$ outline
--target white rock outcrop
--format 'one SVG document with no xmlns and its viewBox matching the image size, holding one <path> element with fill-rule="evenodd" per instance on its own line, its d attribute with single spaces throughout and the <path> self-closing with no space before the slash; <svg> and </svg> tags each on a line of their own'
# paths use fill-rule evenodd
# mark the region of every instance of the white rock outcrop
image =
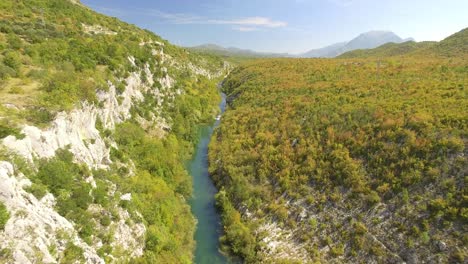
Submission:
<svg viewBox="0 0 468 264">
<path fill-rule="evenodd" d="M 131 220 L 129 212 L 120 208 L 119 209 L 119 216 L 120 220 L 115 224 L 114 239 L 110 246 L 115 247 L 119 246 L 125 249 L 131 249 L 128 256 L 134 257 L 143 255 L 145 234 L 146 230 L 145 226 L 141 223 L 134 223 L 131 225 L 127 224 L 129 218 Z"/>
<path fill-rule="evenodd" d="M 102 91 L 97 94 L 98 99 L 103 106 L 102 109 L 84 102 L 81 108 L 74 109 L 70 112 L 60 112 L 52 123 L 49 128 L 42 130 L 36 127 L 27 125 L 22 129 L 22 133 L 26 136 L 22 139 L 17 139 L 13 136 L 9 136 L 4 139 L 3 143 L 7 148 L 24 157 L 32 162 L 34 158 L 47 158 L 55 155 L 55 151 L 62 148 L 69 147 L 77 162 L 83 163 L 87 164 L 90 168 L 107 168 L 111 162 L 109 154 L 110 150 L 96 128 L 96 122 L 99 117 L 105 129 L 113 129 L 117 123 L 123 122 L 131 117 L 130 110 L 134 103 L 143 100 L 143 96 L 142 91 L 149 89 L 140 79 L 139 74 L 133 72 L 126 80 L 127 86 L 121 96 L 121 103 L 119 103 L 118 96 L 116 92 L 115 86 L 109 83 L 109 91 Z"/>
<path fill-rule="evenodd" d="M 4 161 L 0 161 L 0 201 L 5 204 L 10 214 L 10 217 L 3 232 L 0 232 L 0 248 L 8 248 L 11 252 L 11 257 L 15 263 L 37 263 L 37 261 L 44 263 L 57 263 L 57 256 L 52 255 L 49 248 L 55 247 L 59 253 L 64 251 L 67 242 L 71 242 L 83 249 L 84 253 L 83 255 L 87 263 L 104 263 L 104 260 L 98 256 L 95 249 L 89 246 L 80 239 L 72 223 L 57 213 L 54 209 L 55 200 L 52 194 L 47 194 L 40 201 L 33 195 L 23 190 L 32 183 L 20 173 L 15 173 L 14 168 L 12 164 Z M 43 258 L 37 259 L 39 255 Z"/>
<path fill-rule="evenodd" d="M 302 246 L 293 240 L 291 232 L 282 228 L 278 226 L 276 222 L 266 222 L 259 226 L 257 230 L 258 233 L 264 234 L 264 237 L 262 237 L 262 252 L 264 252 L 267 260 L 294 259 L 301 262 L 306 262 L 307 257 L 307 253 L 304 248 L 300 247 Z"/>
<path fill-rule="evenodd" d="M 82 23 L 83 30 L 85 33 L 92 34 L 96 34 L 113 35 L 117 35 L 117 32 L 115 32 L 104 27 L 105 26 L 97 25 L 87 25 Z"/>
</svg>

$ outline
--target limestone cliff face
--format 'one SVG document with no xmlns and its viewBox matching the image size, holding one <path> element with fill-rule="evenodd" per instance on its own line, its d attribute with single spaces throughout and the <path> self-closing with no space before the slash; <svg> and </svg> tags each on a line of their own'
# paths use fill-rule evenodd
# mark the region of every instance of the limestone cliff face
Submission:
<svg viewBox="0 0 468 264">
<path fill-rule="evenodd" d="M 21 132 L 26 136 L 22 139 L 17 139 L 13 136 L 6 137 L 3 142 L 6 148 L 33 163 L 35 158 L 49 158 L 55 155 L 56 150 L 68 147 L 73 154 L 77 163 L 84 163 L 91 168 L 107 168 L 111 162 L 109 154 L 110 148 L 96 128 L 96 119 L 100 118 L 105 128 L 112 129 L 114 125 L 131 117 L 129 111 L 133 104 L 143 98 L 141 91 L 149 88 L 141 82 L 139 75 L 133 73 L 126 79 L 127 85 L 125 90 L 122 94 L 123 100 L 119 105 L 115 88 L 110 82 L 108 92 L 99 92 L 98 97 L 103 106 L 102 108 L 83 102 L 82 107 L 75 109 L 70 112 L 61 112 L 47 129 L 43 129 L 26 125 Z M 0 199 L 5 203 L 11 215 L 4 232 L 0 234 L 0 238 L 3 242 L 2 248 L 12 248 L 14 262 L 26 263 L 35 261 L 38 251 L 43 255 L 42 261 L 49 263 L 54 262 L 55 257 L 51 255 L 48 249 L 51 245 L 55 246 L 58 252 L 62 251 L 67 241 L 71 240 L 84 250 L 86 261 L 90 263 L 105 263 L 96 253 L 96 249 L 88 245 L 81 240 L 74 229 L 73 223 L 61 216 L 54 210 L 55 198 L 51 193 L 39 200 L 23 189 L 31 184 L 21 173 L 15 172 L 12 163 L 2 162 L 3 173 L 1 175 L 3 184 L 0 190 L 1 195 Z M 115 238 L 114 245 L 118 245 L 137 256 L 142 254 L 145 229 L 144 224 L 135 224 L 131 227 L 125 223 L 129 216 L 127 212 L 119 207 L 119 214 L 123 216 L 119 222 L 113 224 L 115 228 Z M 98 207 L 90 210 L 99 211 Z"/>
<path fill-rule="evenodd" d="M 30 193 L 25 191 L 24 188 L 28 187 L 31 183 L 23 174 L 16 171 L 10 162 L 0 161 L 0 199 L 7 207 L 11 216 L 5 227 L 4 232 L 0 232 L 0 248 L 11 250 L 12 256 L 12 262 L 19 263 L 33 263 L 39 260 L 45 263 L 56 263 L 56 257 L 51 254 L 49 250 L 50 246 L 55 246 L 59 251 L 63 251 L 67 242 L 70 241 L 82 248 L 84 252 L 85 261 L 89 263 L 105 263 L 97 254 L 95 249 L 85 243 L 78 235 L 72 223 L 60 215 L 54 210 L 55 200 L 54 196 L 49 193 L 40 200 Z M 40 259 L 38 253 L 43 256 Z"/>
<path fill-rule="evenodd" d="M 57 150 L 67 148 L 73 154 L 75 163 L 85 164 L 91 169 L 108 169 L 112 161 L 110 157 L 110 149 L 117 146 L 111 137 L 103 137 L 97 127 L 98 121 L 103 129 L 113 130 L 116 124 L 132 118 L 142 125 L 150 125 L 162 131 L 158 136 L 164 136 L 164 129 L 170 129 L 169 121 L 160 115 L 162 102 L 172 100 L 183 92 L 174 88 L 175 81 L 167 72 L 167 67 L 186 67 L 194 76 L 203 75 L 209 78 L 222 75 L 222 70 L 216 74 L 199 66 L 181 63 L 164 54 L 162 46 L 160 50 L 153 50 L 154 57 L 160 57 L 160 66 L 165 74 L 160 78 L 154 79 L 161 85 L 153 86 L 153 76 L 147 64 L 144 68 L 137 68 L 133 58 L 129 56 L 129 63 L 138 70 L 129 74 L 125 79 L 125 90 L 118 94 L 115 85 L 108 81 L 108 91 L 99 91 L 97 95 L 98 101 L 97 105 L 84 102 L 78 107 L 69 112 L 60 112 L 47 128 L 42 129 L 31 125 L 23 125 L 22 132 L 25 138 L 19 139 L 13 136 L 5 137 L 2 143 L 4 149 L 27 160 L 35 168 L 35 160 L 54 157 Z M 68 242 L 72 242 L 83 250 L 83 255 L 87 263 L 105 263 L 104 259 L 98 255 L 97 251 L 102 245 L 102 241 L 96 237 L 91 243 L 83 241 L 78 234 L 74 223 L 60 215 L 54 208 L 56 198 L 49 192 L 40 200 L 25 190 L 32 182 L 10 162 L 0 160 L 0 201 L 6 206 L 10 216 L 4 231 L 0 231 L 0 248 L 8 250 L 10 262 L 19 263 L 57 263 Z M 136 223 L 125 209 L 116 204 L 114 208 L 119 220 L 112 222 L 106 226 L 96 225 L 113 236 L 111 246 L 128 253 L 123 257 L 109 255 L 109 259 L 116 261 L 124 261 L 143 254 L 146 229 L 144 223 Z M 159 104 L 152 112 L 152 119 L 148 120 L 138 116 L 132 116 L 130 109 L 137 106 L 149 92 Z M 91 204 L 87 210 L 96 215 L 108 213 L 100 205 Z M 112 182 L 108 182 L 110 195 L 114 195 L 116 187 Z M 131 193 L 126 193 L 119 198 L 126 201 L 131 200 Z M 96 189 L 96 184 L 92 175 L 86 180 Z M 132 170 L 132 161 L 123 165 Z M 140 76 L 142 72 L 148 77 L 144 82 Z"/>
<path fill-rule="evenodd" d="M 96 128 L 96 122 L 99 117 L 102 122 L 104 127 L 108 129 L 113 129 L 115 124 L 123 121 L 131 117 L 130 110 L 134 103 L 143 100 L 143 91 L 150 89 L 147 85 L 142 83 L 137 73 L 132 73 L 126 80 L 127 85 L 125 91 L 121 94 L 122 102 L 119 104 L 115 86 L 109 82 L 109 92 L 99 92 L 98 99 L 103 106 L 102 108 L 83 102 L 82 107 L 75 109 L 68 113 L 64 112 L 60 112 L 49 128 L 42 130 L 33 126 L 25 126 L 22 131 L 26 138 L 17 140 L 14 136 L 7 136 L 3 142 L 7 148 L 26 158 L 32 162 L 34 158 L 47 158 L 55 155 L 55 150 L 66 147 L 70 147 L 70 151 L 74 154 L 77 162 L 85 163 L 92 168 L 106 168 L 110 163 L 109 150 L 99 132 Z M 168 84 L 163 82 L 164 88 L 169 89 Z"/>
</svg>

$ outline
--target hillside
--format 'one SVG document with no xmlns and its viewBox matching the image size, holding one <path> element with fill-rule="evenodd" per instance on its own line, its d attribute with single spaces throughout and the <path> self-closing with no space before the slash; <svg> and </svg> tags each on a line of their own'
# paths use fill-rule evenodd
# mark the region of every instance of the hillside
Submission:
<svg viewBox="0 0 468 264">
<path fill-rule="evenodd" d="M 427 57 L 431 56 L 450 57 L 466 56 L 468 53 L 468 45 L 467 41 L 468 37 L 468 27 L 454 34 L 439 42 L 432 42 L 428 41 L 422 42 L 416 42 L 410 41 L 402 43 L 389 43 L 373 49 L 360 49 L 344 53 L 337 58 L 361 58 L 380 57 L 403 56 L 405 55 L 410 56 L 418 56 Z"/>
<path fill-rule="evenodd" d="M 213 120 L 218 112 L 219 96 L 216 85 L 229 69 L 229 65 L 214 56 L 193 54 L 174 46 L 152 33 L 95 12 L 76 1 L 58 0 L 43 0 L 19 1 L 7 0 L 0 3 L 0 263 L 191 263 L 195 244 L 193 238 L 196 223 L 187 201 L 191 195 L 192 183 L 184 165 L 191 156 L 198 136 L 198 125 Z"/>
<path fill-rule="evenodd" d="M 312 50 L 298 56 L 301 57 L 310 58 L 314 57 L 331 58 L 336 57 L 344 53 L 355 50 L 362 49 L 372 49 L 387 43 L 400 43 L 412 40 L 411 38 L 407 39 L 403 39 L 394 33 L 390 31 L 368 31 L 370 32 L 363 33 L 358 36 L 347 42 L 342 42 L 338 43 L 319 49 Z"/>
<path fill-rule="evenodd" d="M 342 54 L 339 59 L 317 59 L 269 58 L 289 55 L 222 47 L 210 44 L 190 48 L 178 47 L 149 31 L 94 11 L 77 0 L 2 0 L 0 4 L 0 263 L 225 263 L 230 256 L 235 263 L 465 263 L 468 259 L 468 95 L 468 28 L 437 43 L 407 41 L 388 31 L 365 32 L 352 40 L 310 52 L 308 56 L 331 57 Z M 123 2 L 115 8 L 131 7 L 126 18 L 144 16 L 168 32 L 185 35 L 190 29 L 210 26 L 225 36 L 228 30 L 260 32 L 280 31 L 293 24 L 281 18 L 252 17 L 253 9 L 236 18 L 220 13 L 225 7 L 217 9 L 217 19 L 210 19 L 213 12 L 194 2 L 183 11 L 178 3 Z"/>
<path fill-rule="evenodd" d="M 465 55 L 468 54 L 468 27 L 459 32 L 452 35 L 442 41 L 433 47 L 432 50 L 435 53 L 439 55 L 452 57 L 459 56 L 463 54 Z"/>
<path fill-rule="evenodd" d="M 468 216 L 467 212 L 468 134 L 467 62 L 460 53 L 459 58 L 409 57 L 382 59 L 378 65 L 374 60 L 276 59 L 256 61 L 233 70 L 222 86 L 228 97 L 229 105 L 210 145 L 209 161 L 212 177 L 220 191 L 216 198 L 218 207 L 222 212 L 224 234 L 221 240 L 224 251 L 242 258 L 249 263 L 466 263 Z M 466 43 L 467 39 L 452 38 L 457 45 Z M 462 47 L 450 47 L 446 49 L 461 51 Z"/>
<path fill-rule="evenodd" d="M 383 57 L 400 56 L 410 54 L 419 51 L 425 50 L 429 48 L 434 46 L 437 42 L 419 42 L 410 41 L 402 43 L 388 43 L 373 49 L 361 49 L 350 51 L 338 56 L 338 58 L 360 58 L 379 57 Z"/>
</svg>

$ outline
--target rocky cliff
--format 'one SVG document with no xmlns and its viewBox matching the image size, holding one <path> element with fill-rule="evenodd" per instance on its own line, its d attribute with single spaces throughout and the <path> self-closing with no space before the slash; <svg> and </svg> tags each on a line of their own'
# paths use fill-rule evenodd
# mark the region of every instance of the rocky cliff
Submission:
<svg viewBox="0 0 468 264">
<path fill-rule="evenodd" d="M 160 258 L 178 260 L 177 254 L 172 255 L 161 240 L 156 248 L 149 239 L 162 236 L 169 242 L 181 239 L 177 230 L 166 230 L 172 227 L 156 220 L 165 217 L 176 217 L 177 210 L 150 215 L 148 202 L 165 211 L 165 199 L 148 200 L 149 193 L 166 197 L 171 201 L 168 206 L 181 206 L 184 216 L 179 216 L 182 221 L 194 222 L 185 200 L 191 191 L 179 191 L 173 177 L 182 177 L 181 181 L 190 183 L 188 175 L 183 173 L 183 164 L 168 165 L 155 157 L 154 164 L 160 164 L 159 168 L 148 169 L 135 158 L 134 146 L 130 147 L 120 133 L 115 131 L 117 125 L 130 126 L 142 135 L 134 140 L 150 140 L 156 144 L 169 144 L 161 149 L 169 151 L 183 151 L 190 155 L 190 141 L 186 135 L 196 129 L 195 124 L 215 116 L 217 100 L 215 80 L 224 75 L 229 65 L 211 58 L 199 57 L 173 46 L 154 35 L 140 30 L 131 40 L 138 43 L 132 51 L 118 53 L 123 59 L 110 67 L 112 58 L 98 61 L 92 70 L 96 72 L 105 66 L 106 74 L 102 82 L 93 81 L 89 98 L 75 100 L 71 107 L 58 108 L 48 96 L 47 81 L 27 76 L 35 67 L 47 71 L 61 71 L 58 58 L 52 58 L 46 64 L 42 58 L 31 58 L 28 65 L 19 63 L 16 73 L 2 77 L 1 87 L 4 91 L 15 79 L 29 78 L 40 87 L 32 92 L 39 100 L 29 98 L 33 103 L 24 105 L 23 97 L 2 100 L 1 120 L 12 133 L 4 133 L 1 143 L 0 180 L 0 201 L 6 208 L 8 219 L 0 232 L 0 262 L 31 263 L 49 263 L 83 261 L 89 263 L 119 262 L 137 258 L 156 261 Z M 102 37 L 107 39 L 104 49 L 114 48 L 122 50 L 117 40 L 134 28 L 123 23 L 94 13 L 85 7 L 64 1 L 36 2 L 29 6 L 21 5 L 14 9 L 12 1 L 6 1 L 2 14 L 12 16 L 22 16 L 20 11 L 32 13 L 31 17 L 18 19 L 18 23 L 3 20 L 1 38 L 16 39 L 22 46 L 18 49 L 5 45 L 24 60 L 31 55 L 26 51 L 36 49 L 37 43 L 31 40 L 37 33 L 21 34 L 26 22 L 45 14 L 52 32 L 61 26 L 61 16 L 46 16 L 57 12 L 83 14 L 107 25 L 80 20 L 80 15 L 75 16 L 78 28 L 73 27 L 73 33 L 92 43 Z M 36 109 L 50 113 L 54 117 L 40 124 L 16 117 L 25 115 Z M 187 227 L 180 258 L 191 259 L 193 224 Z M 186 117 L 186 130 L 179 132 L 178 123 L 188 112 L 180 113 L 181 105 L 187 103 L 185 111 L 198 112 L 197 116 Z M 143 180 L 162 185 L 161 194 L 156 191 L 141 191 Z M 51 45 L 69 41 L 66 36 L 55 36 L 39 41 Z M 75 78 L 83 77 L 86 72 L 77 70 L 80 64 L 71 62 Z M 173 170 L 181 170 L 174 176 L 163 172 L 165 166 L 173 166 Z M 64 89 L 60 102 L 73 92 Z M 189 103 L 203 99 L 205 103 L 192 107 Z M 179 150 L 177 142 L 186 142 L 184 147 Z M 92 51 L 82 51 L 81 56 L 88 56 Z M 4 54 L 3 59 L 5 67 L 15 69 L 7 65 Z M 88 80 L 97 80 L 93 74 Z M 175 155 L 169 152 L 158 155 Z M 172 244 L 173 250 L 179 246 Z"/>
</svg>

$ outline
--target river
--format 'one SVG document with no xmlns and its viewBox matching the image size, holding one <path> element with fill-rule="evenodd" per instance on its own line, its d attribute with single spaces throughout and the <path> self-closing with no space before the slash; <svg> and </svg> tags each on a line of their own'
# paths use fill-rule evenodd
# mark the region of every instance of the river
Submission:
<svg viewBox="0 0 468 264">
<path fill-rule="evenodd" d="M 216 210 L 215 206 L 214 195 L 218 192 L 210 177 L 208 171 L 208 145 L 214 130 L 220 123 L 219 117 L 214 124 L 201 127 L 200 132 L 200 138 L 194 155 L 189 164 L 189 171 L 193 178 L 193 197 L 190 203 L 193 213 L 197 219 L 198 223 L 195 235 L 196 246 L 195 257 L 195 264 L 218 264 L 228 263 L 227 259 L 219 252 L 219 238 L 222 232 L 222 227 L 220 221 L 220 217 Z M 220 105 L 221 114 L 225 111 L 226 103 L 226 98 L 225 94 L 221 94 L 222 98 Z"/>
</svg>

